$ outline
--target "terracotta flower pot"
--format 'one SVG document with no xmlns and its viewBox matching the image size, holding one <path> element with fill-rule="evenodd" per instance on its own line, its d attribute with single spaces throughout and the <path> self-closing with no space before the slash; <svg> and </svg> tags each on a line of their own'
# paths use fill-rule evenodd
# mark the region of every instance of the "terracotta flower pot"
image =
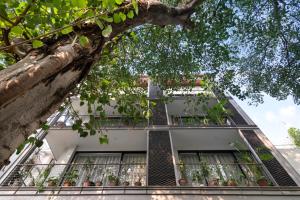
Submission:
<svg viewBox="0 0 300 200">
<path fill-rule="evenodd" d="M 52 187 L 57 186 L 57 183 L 54 181 L 49 180 L 47 183 L 48 185 L 48 187 Z"/>
<path fill-rule="evenodd" d="M 182 178 L 178 180 L 179 185 L 182 186 L 186 186 L 188 183 L 188 181 L 184 178 Z"/>
<path fill-rule="evenodd" d="M 213 179 L 208 182 L 208 186 L 219 186 L 219 180 L 217 179 Z"/>
<path fill-rule="evenodd" d="M 118 181 L 116 180 L 111 180 L 108 182 L 108 186 L 117 186 L 118 185 Z"/>
<path fill-rule="evenodd" d="M 70 181 L 66 180 L 65 182 L 64 180 L 63 186 L 68 187 L 70 187 L 74 185 L 75 184 Z"/>
<path fill-rule="evenodd" d="M 142 183 L 139 181 L 138 181 L 134 183 L 134 186 L 142 186 Z"/>
<path fill-rule="evenodd" d="M 103 185 L 102 181 L 96 181 L 95 186 L 102 186 Z"/>
<path fill-rule="evenodd" d="M 237 186 L 237 184 L 235 180 L 233 179 L 229 180 L 228 179 L 227 186 Z"/>
<path fill-rule="evenodd" d="M 83 187 L 90 187 L 92 185 L 90 181 L 89 180 L 85 180 L 83 183 Z"/>
<path fill-rule="evenodd" d="M 131 184 L 127 181 L 124 181 L 123 184 L 125 186 L 129 186 Z"/>
<path fill-rule="evenodd" d="M 264 178 L 260 178 L 262 179 L 257 180 L 257 184 L 260 186 L 268 186 L 268 181 Z"/>
</svg>

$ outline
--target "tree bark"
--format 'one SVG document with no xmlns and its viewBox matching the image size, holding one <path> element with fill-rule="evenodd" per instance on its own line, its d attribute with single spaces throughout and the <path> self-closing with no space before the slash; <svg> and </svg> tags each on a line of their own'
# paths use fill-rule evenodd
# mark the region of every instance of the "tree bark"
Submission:
<svg viewBox="0 0 300 200">
<path fill-rule="evenodd" d="M 55 41 L 52 46 L 48 46 L 48 53 L 45 53 L 41 50 L 36 50 L 29 53 L 26 57 L 15 64 L 0 72 L 0 164 L 2 165 L 22 142 L 36 129 L 61 105 L 65 98 L 88 73 L 93 63 L 100 59 L 101 51 L 106 42 L 110 40 L 117 35 L 133 27 L 147 23 L 162 26 L 169 25 L 169 24 L 186 26 L 190 27 L 191 23 L 189 19 L 194 7 L 203 1 L 195 0 L 182 7 L 169 7 L 159 2 L 153 1 L 139 1 L 139 15 L 131 19 L 119 24 L 112 23 L 113 31 L 108 39 L 98 35 L 101 31 L 96 24 L 87 25 L 89 27 L 78 26 L 74 27 L 75 32 L 88 36 L 91 42 L 91 47 L 88 49 L 81 47 L 77 44 L 73 45 L 67 40 Z"/>
</svg>

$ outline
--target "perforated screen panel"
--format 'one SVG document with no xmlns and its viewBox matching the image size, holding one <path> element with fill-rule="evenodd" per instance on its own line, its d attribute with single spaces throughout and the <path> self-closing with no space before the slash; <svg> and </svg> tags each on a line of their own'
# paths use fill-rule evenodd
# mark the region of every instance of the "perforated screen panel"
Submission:
<svg viewBox="0 0 300 200">
<path fill-rule="evenodd" d="M 169 132 L 167 131 L 149 131 L 149 138 L 148 169 L 148 186 L 176 186 L 176 181 L 173 162 L 172 157 L 172 153 L 170 141 Z"/>
<path fill-rule="evenodd" d="M 263 163 L 271 174 L 272 176 L 278 184 L 280 186 L 297 186 L 297 185 L 294 181 L 289 175 L 286 171 L 281 165 L 275 157 L 271 159 L 262 160 Z M 264 155 L 268 154 L 272 155 L 270 149 L 268 149 L 256 134 L 254 131 L 250 130 L 243 130 L 242 133 L 245 137 L 249 143 L 258 155 L 264 154 Z"/>
</svg>

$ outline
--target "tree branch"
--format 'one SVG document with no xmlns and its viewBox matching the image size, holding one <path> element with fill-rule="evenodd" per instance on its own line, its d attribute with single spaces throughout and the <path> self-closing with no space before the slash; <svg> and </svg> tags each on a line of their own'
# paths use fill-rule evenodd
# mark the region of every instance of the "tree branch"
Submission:
<svg viewBox="0 0 300 200">
<path fill-rule="evenodd" d="M 24 18 L 31 7 L 33 3 L 34 4 L 36 0 L 33 0 L 29 3 L 28 4 L 21 14 L 18 16 L 17 17 L 15 21 L 14 23 L 13 21 L 13 26 L 15 26 L 19 24 Z"/>
</svg>

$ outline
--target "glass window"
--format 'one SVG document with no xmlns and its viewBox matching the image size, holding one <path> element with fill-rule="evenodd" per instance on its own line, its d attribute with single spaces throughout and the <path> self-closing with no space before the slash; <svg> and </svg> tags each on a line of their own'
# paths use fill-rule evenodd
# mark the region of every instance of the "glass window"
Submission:
<svg viewBox="0 0 300 200">
<path fill-rule="evenodd" d="M 254 186 L 258 184 L 256 182 L 259 177 L 263 176 L 263 172 L 260 167 L 255 161 L 252 156 L 250 152 L 190 152 L 186 153 L 180 151 L 179 156 L 180 161 L 179 166 L 180 178 L 184 178 L 188 180 L 188 185 L 197 186 Z"/>
<path fill-rule="evenodd" d="M 88 180 L 92 184 L 88 186 L 92 186 L 94 185 L 101 186 L 106 186 L 127 185 L 125 186 L 141 185 L 146 186 L 146 153 L 77 153 L 68 171 L 65 175 L 65 180 L 70 172 L 74 171 L 78 174 L 78 178 L 76 178 L 75 186 L 80 186 L 84 185 L 84 182 Z M 112 182 L 113 179 L 116 182 Z"/>
</svg>

